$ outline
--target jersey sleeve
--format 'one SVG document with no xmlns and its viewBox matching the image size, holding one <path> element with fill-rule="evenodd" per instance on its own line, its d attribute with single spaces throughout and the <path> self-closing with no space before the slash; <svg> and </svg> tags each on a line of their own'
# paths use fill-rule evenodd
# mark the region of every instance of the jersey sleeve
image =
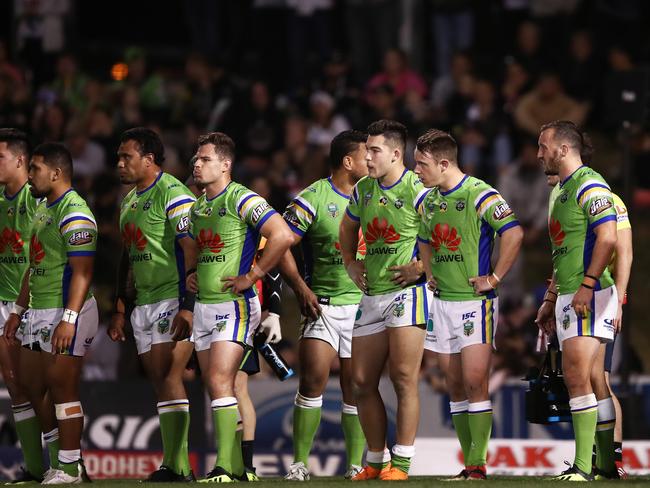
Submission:
<svg viewBox="0 0 650 488">
<path fill-rule="evenodd" d="M 488 187 L 482 189 L 474 199 L 474 205 L 477 213 L 480 219 L 488 224 L 495 231 L 500 235 L 507 230 L 520 225 L 514 213 L 505 200 L 493 187 Z"/>
<path fill-rule="evenodd" d="M 63 238 L 67 256 L 94 256 L 96 250 L 97 238 L 97 226 L 93 215 L 87 208 L 82 211 L 82 207 L 76 206 L 66 206 L 59 224 L 60 232 Z"/>
<path fill-rule="evenodd" d="M 317 193 L 310 187 L 302 191 L 287 207 L 283 215 L 284 219 L 294 233 L 302 237 L 306 233 L 316 217 L 317 213 L 317 206 L 315 201 Z"/>
<path fill-rule="evenodd" d="M 190 193 L 188 189 L 180 185 L 172 185 L 167 194 L 167 199 L 164 210 L 167 218 L 175 232 L 177 238 L 185 237 L 190 235 L 190 212 L 196 200 L 194 196 Z"/>
<path fill-rule="evenodd" d="M 417 238 L 418 242 L 424 243 L 427 244 L 430 242 L 429 235 L 429 231 L 427 226 L 424 220 L 421 220 L 420 223 Z"/>
<path fill-rule="evenodd" d="M 421 216 L 423 215 L 423 210 L 424 202 L 427 196 L 431 190 L 430 188 L 425 188 L 420 184 L 415 187 L 416 193 L 415 197 L 413 201 L 413 205 L 418 214 Z"/>
<path fill-rule="evenodd" d="M 616 213 L 617 221 L 617 231 L 625 229 L 631 229 L 631 223 L 630 223 L 628 211 L 625 205 L 618 195 L 612 193 Z"/>
<path fill-rule="evenodd" d="M 576 195 L 577 203 L 586 215 L 589 228 L 593 230 L 597 226 L 608 221 L 617 221 L 617 213 L 615 209 L 613 195 L 608 185 L 604 181 L 597 179 L 591 178 L 585 180 L 578 188 Z"/>
<path fill-rule="evenodd" d="M 359 196 L 360 192 L 359 185 L 360 182 L 358 182 L 354 187 L 347 206 L 346 209 L 346 213 L 353 221 L 360 222 L 360 206 L 359 202 L 360 198 Z"/>
<path fill-rule="evenodd" d="M 277 213 L 266 200 L 252 191 L 246 190 L 241 193 L 237 198 L 236 209 L 239 216 L 242 220 L 259 231 L 259 230 L 268 219 L 273 215 Z"/>
</svg>

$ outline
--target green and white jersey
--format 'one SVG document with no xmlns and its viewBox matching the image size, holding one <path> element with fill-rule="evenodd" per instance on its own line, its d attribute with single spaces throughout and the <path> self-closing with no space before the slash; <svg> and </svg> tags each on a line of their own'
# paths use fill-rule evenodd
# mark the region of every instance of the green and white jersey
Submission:
<svg viewBox="0 0 650 488">
<path fill-rule="evenodd" d="M 513 212 L 499 193 L 488 184 L 479 179 L 466 175 L 457 186 L 447 191 L 441 191 L 437 187 L 432 189 L 423 202 L 423 213 L 418 240 L 430 244 L 432 249 L 431 271 L 438 284 L 436 295 L 447 301 L 460 301 L 492 299 L 497 295 L 494 291 L 480 296 L 476 295 L 468 280 L 472 277 L 491 274 L 491 255 L 495 236 L 519 224 Z"/>
<path fill-rule="evenodd" d="M 35 211 L 30 242 L 30 308 L 35 309 L 64 308 L 67 304 L 72 270 L 68 258 L 76 256 L 94 256 L 97 242 L 97 226 L 94 216 L 83 198 L 74 189 L 70 189 L 50 204 L 45 199 L 41 200 Z M 86 300 L 92 296 L 89 291 Z"/>
<path fill-rule="evenodd" d="M 128 193 L 121 204 L 119 226 L 133 272 L 136 290 L 136 305 L 152 304 L 163 300 L 182 296 L 185 290 L 185 275 L 184 252 L 177 240 L 188 236 L 190 211 L 196 199 L 188 188 L 171 175 L 161 172 L 153 183 L 146 189 L 139 191 L 135 188 Z"/>
<path fill-rule="evenodd" d="M 344 305 L 359 304 L 362 294 L 349 277 L 344 267 L 340 251 L 339 234 L 339 227 L 350 196 L 342 193 L 333 184 L 331 177 L 317 181 L 304 190 L 288 205 L 283 217 L 293 232 L 302 238 L 301 242 L 305 264 L 305 280 L 316 295 L 321 298 L 329 298 L 329 305 Z M 357 252 L 357 259 L 363 259 L 366 253 L 365 242 L 360 234 Z"/>
<path fill-rule="evenodd" d="M 29 248 L 30 232 L 34 215 L 38 202 L 31 194 L 29 186 L 26 182 L 21 189 L 13 196 L 7 195 L 6 188 L 2 188 L 0 195 L 0 300 L 14 302 L 18 296 L 24 275 L 29 266 Z"/>
<path fill-rule="evenodd" d="M 553 188 L 549 201 L 549 219 L 548 224 L 552 250 L 554 272 L 559 294 L 571 294 L 578 290 L 591 261 L 593 249 L 596 239 L 595 228 L 605 222 L 618 220 L 611 190 L 603 178 L 592 169 L 586 166 L 581 166 L 575 172 Z M 609 269 L 605 269 L 596 286 L 596 290 L 612 286 L 614 282 Z"/>
<path fill-rule="evenodd" d="M 365 177 L 358 182 L 354 189 L 346 211 L 349 217 L 360 223 L 366 245 L 366 253 L 365 262 L 370 295 L 377 295 L 400 290 L 401 286 L 394 284 L 391 280 L 393 272 L 387 270 L 390 266 L 407 264 L 416 256 L 417 250 L 416 240 L 420 223 L 420 214 L 423 200 L 428 191 L 411 170 L 405 170 L 399 180 L 389 187 L 381 185 L 376 179 Z"/>
<path fill-rule="evenodd" d="M 197 201 L 191 213 L 190 231 L 199 248 L 197 272 L 198 282 L 198 293 L 197 300 L 202 303 L 213 304 L 242 299 L 231 291 L 222 292 L 222 277 L 242 275 L 250 271 L 257 249 L 260 235 L 259 230 L 272 215 L 277 213 L 264 199 L 244 186 L 231 181 L 222 192 L 210 200 L 203 194 Z M 256 294 L 255 285 L 244 292 L 244 297 L 249 298 Z"/>
</svg>

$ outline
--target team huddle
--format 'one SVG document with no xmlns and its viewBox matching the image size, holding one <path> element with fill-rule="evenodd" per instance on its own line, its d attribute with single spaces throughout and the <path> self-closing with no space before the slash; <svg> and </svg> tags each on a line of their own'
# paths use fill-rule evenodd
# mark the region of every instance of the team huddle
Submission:
<svg viewBox="0 0 650 488">
<path fill-rule="evenodd" d="M 259 195 L 231 179 L 236 145 L 228 135 L 217 132 L 200 136 L 192 170 L 193 190 L 162 170 L 165 149 L 157 133 L 141 127 L 123 132 L 117 154 L 120 182 L 134 187 L 121 202 L 119 224 L 123 245 L 109 335 L 113 341 L 125 341 L 126 322 L 130 322 L 139 356 L 155 392 L 163 446 L 163 463 L 146 482 L 195 482 L 188 456 L 190 406 L 183 384 L 183 371 L 194 351 L 211 404 L 217 448 L 215 465 L 199 482 L 257 481 L 252 461 L 255 415 L 247 390 L 247 374 L 255 370 L 254 334 L 263 330 L 268 343 L 282 337 L 277 312 L 262 311 L 257 282 L 279 273 L 296 294 L 303 317 L 299 346 L 300 375 L 293 413 L 294 460 L 284 479 L 302 481 L 310 479 L 308 459 L 321 418 L 323 397 L 333 358 L 340 358 L 341 416 L 347 459 L 346 479 L 408 480 L 420 415 L 418 381 L 424 349 L 437 354 L 447 382 L 453 423 L 466 466 L 454 479 L 486 480 L 486 460 L 493 419 L 488 383 L 499 313 L 498 286 L 518 256 L 524 234 L 513 210 L 495 188 L 461 171 L 456 141 L 448 133 L 431 128 L 417 139 L 414 171 L 405 168 L 406 128 L 398 122 L 380 119 L 364 131 L 345 131 L 334 138 L 329 151 L 331 175 L 308 186 L 279 214 Z M 80 446 L 84 415 L 78 392 L 83 358 L 98 330 L 98 308 L 90 289 L 98 231 L 91 209 L 72 187 L 73 161 L 64 145 L 46 142 L 31 151 L 25 133 L 0 128 L 0 221 L 3 227 L 0 254 L 1 327 L 0 359 L 26 464 L 21 481 L 54 485 L 87 481 Z M 617 227 L 630 230 L 625 209 L 604 180 L 582 160 L 586 139 L 573 123 L 560 121 L 541 127 L 538 157 L 554 187 L 548 206 L 554 273 L 535 321 L 548 337 L 556 336 L 563 351 L 564 375 L 570 398 L 576 446 L 575 462 L 557 479 L 580 480 L 618 477 L 614 446 L 615 406 L 605 373 L 605 353 L 619 329 L 631 260 L 631 248 L 618 251 Z M 386 368 L 398 399 L 396 444 L 387 446 L 387 414 L 378 386 Z M 48 447 L 49 467 L 42 460 L 42 437 Z M 299 267 L 290 247 L 302 253 Z M 493 246 L 498 242 L 498 258 L 492 259 Z M 598 454 L 592 464 L 592 445 Z"/>
</svg>

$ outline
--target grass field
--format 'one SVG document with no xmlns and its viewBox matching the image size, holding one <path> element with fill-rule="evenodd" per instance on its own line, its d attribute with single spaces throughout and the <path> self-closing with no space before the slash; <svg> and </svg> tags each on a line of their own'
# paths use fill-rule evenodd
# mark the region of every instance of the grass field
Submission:
<svg viewBox="0 0 650 488">
<path fill-rule="evenodd" d="M 527 488 L 538 485 L 538 483 L 563 484 L 568 482 L 551 481 L 547 478 L 535 477 L 493 477 L 484 482 L 491 487 L 518 488 Z M 339 488 L 349 487 L 351 482 L 340 478 L 324 477 L 305 482 L 305 488 Z M 623 481 L 597 481 L 598 487 L 617 486 L 622 485 L 626 488 L 650 486 L 650 477 L 636 477 Z M 437 477 L 413 477 L 407 481 L 397 483 L 402 486 L 408 485 L 409 488 L 429 488 L 432 484 L 443 485 L 448 484 Z M 97 488 L 113 488 L 142 487 L 141 482 L 134 480 L 99 480 L 92 483 Z M 269 478 L 258 482 L 257 486 L 277 487 L 297 484 L 297 482 L 289 482 L 279 478 Z M 155 483 L 155 488 L 178 488 L 179 484 L 175 483 Z M 476 481 L 456 481 L 450 486 L 476 486 Z M 368 484 L 375 485 L 383 482 L 377 481 L 363 482 L 362 487 Z"/>
</svg>

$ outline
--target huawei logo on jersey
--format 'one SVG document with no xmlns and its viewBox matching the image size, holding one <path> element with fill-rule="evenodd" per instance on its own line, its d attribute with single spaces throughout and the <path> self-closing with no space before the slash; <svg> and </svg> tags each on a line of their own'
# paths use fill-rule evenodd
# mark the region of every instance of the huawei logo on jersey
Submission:
<svg viewBox="0 0 650 488">
<path fill-rule="evenodd" d="M 133 245 L 139 251 L 143 251 L 147 244 L 147 239 L 140 228 L 137 228 L 134 223 L 127 223 L 124 227 L 122 234 L 123 241 L 125 246 L 129 248 Z"/>
<path fill-rule="evenodd" d="M 220 253 L 224 246 L 225 245 L 218 233 L 213 234 L 212 230 L 208 229 L 202 229 L 199 233 L 196 239 L 196 242 L 200 250 L 202 251 L 207 248 L 213 253 Z"/>
<path fill-rule="evenodd" d="M 30 242 L 30 262 L 34 265 L 38 265 L 42 261 L 45 256 L 45 251 L 43 250 L 42 245 L 35 235 L 32 235 Z"/>
<path fill-rule="evenodd" d="M 23 250 L 24 243 L 19 232 L 5 227 L 0 236 L 0 253 L 4 254 L 7 249 L 15 254 L 21 254 Z"/>
<path fill-rule="evenodd" d="M 364 256 L 366 255 L 366 244 L 362 233 L 360 229 L 359 231 L 359 235 L 357 249 L 357 254 Z M 335 249 L 339 252 L 341 251 L 341 247 L 339 242 L 337 241 L 335 244 Z"/>
<path fill-rule="evenodd" d="M 561 225 L 559 221 L 551 218 L 549 221 L 549 233 L 554 245 L 558 247 L 562 246 L 566 234 L 562 230 Z"/>
<path fill-rule="evenodd" d="M 454 252 L 458 250 L 461 243 L 461 237 L 457 232 L 456 228 L 451 227 L 446 223 L 443 224 L 437 223 L 431 235 L 432 239 L 431 244 L 438 253 L 443 245 L 448 250 Z"/>
<path fill-rule="evenodd" d="M 388 221 L 384 218 L 380 221 L 376 216 L 368 226 L 367 226 L 365 234 L 365 240 L 367 244 L 373 244 L 381 238 L 385 244 L 395 244 L 400 238 L 400 234 L 395 231 L 393 225 L 389 225 Z"/>
</svg>

